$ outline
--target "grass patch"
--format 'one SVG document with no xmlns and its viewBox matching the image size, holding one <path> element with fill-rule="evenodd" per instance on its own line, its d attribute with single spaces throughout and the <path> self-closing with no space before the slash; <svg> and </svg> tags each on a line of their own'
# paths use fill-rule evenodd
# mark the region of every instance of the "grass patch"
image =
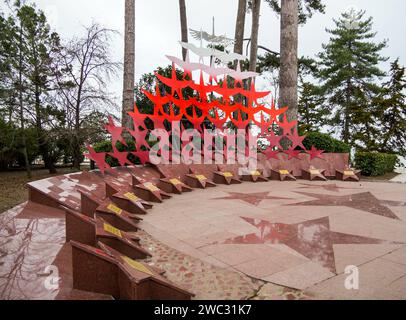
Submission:
<svg viewBox="0 0 406 320">
<path fill-rule="evenodd" d="M 72 173 L 78 171 L 71 168 L 58 168 L 58 174 L 49 174 L 49 171 L 44 169 L 37 169 L 32 171 L 32 178 L 28 179 L 25 171 L 16 171 L 0 172 L 0 213 L 8 210 L 28 200 L 28 193 L 26 185 L 29 182 L 48 178 L 53 176 L 64 175 L 62 174 Z"/>
</svg>

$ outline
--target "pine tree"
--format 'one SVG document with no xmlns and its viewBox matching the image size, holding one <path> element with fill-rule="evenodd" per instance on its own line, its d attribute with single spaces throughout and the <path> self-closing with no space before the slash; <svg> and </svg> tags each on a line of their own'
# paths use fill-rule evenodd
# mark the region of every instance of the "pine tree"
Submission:
<svg viewBox="0 0 406 320">
<path fill-rule="evenodd" d="M 320 127 L 326 124 L 325 120 L 328 116 L 329 112 L 326 108 L 323 108 L 324 101 L 324 97 L 320 93 L 320 88 L 310 82 L 302 81 L 300 87 L 299 112 L 299 131 L 303 133 L 311 131 L 319 131 Z"/>
<path fill-rule="evenodd" d="M 327 108 L 331 111 L 330 123 L 336 132 L 340 133 L 344 142 L 349 143 L 354 146 L 360 146 L 366 148 L 373 147 L 373 137 L 378 129 L 373 122 L 373 115 L 376 109 L 371 102 L 372 98 L 380 93 L 380 87 L 375 81 L 385 75 L 378 67 L 379 62 L 388 60 L 380 55 L 380 51 L 386 46 L 386 41 L 378 43 L 373 42 L 376 33 L 372 32 L 372 17 L 364 19 L 365 11 L 355 12 L 353 9 L 341 15 L 340 19 L 334 20 L 336 29 L 326 31 L 332 35 L 328 44 L 323 45 L 323 52 L 319 53 L 320 65 L 320 71 L 318 75 L 322 82 L 322 88 L 321 92 L 327 99 Z"/>
<path fill-rule="evenodd" d="M 46 168 L 52 173 L 56 172 L 54 164 L 57 158 L 51 145 L 55 140 L 47 129 L 51 128 L 53 118 L 58 117 L 60 113 L 55 106 L 50 105 L 47 100 L 49 94 L 52 90 L 52 65 L 54 61 L 54 57 L 60 48 L 60 40 L 58 34 L 51 32 L 50 27 L 47 21 L 45 14 L 33 5 L 22 5 L 17 1 L 15 5 L 17 23 L 19 27 L 15 40 L 19 43 L 19 52 L 23 52 L 21 64 L 24 66 L 23 75 L 27 85 L 24 91 L 26 98 L 24 104 L 33 108 L 28 112 L 31 116 L 37 132 L 38 146 Z"/>
<path fill-rule="evenodd" d="M 313 16 L 314 12 L 318 12 L 323 13 L 325 12 L 325 6 L 322 1 L 323 0 L 302 0 L 298 1 L 298 14 L 299 24 L 305 24 L 309 18 Z M 276 13 L 280 14 L 281 12 L 281 5 L 279 0 L 266 0 L 266 1 L 269 5 Z"/>
<path fill-rule="evenodd" d="M 380 128 L 379 151 L 393 153 L 391 152 L 396 152 L 402 155 L 406 155 L 406 115 L 405 92 L 406 86 L 405 67 L 399 66 L 399 60 L 397 59 L 391 64 L 390 75 L 390 80 L 383 84 L 382 94 L 374 101 L 379 107 L 378 113 L 377 115 L 380 120 Z"/>
</svg>

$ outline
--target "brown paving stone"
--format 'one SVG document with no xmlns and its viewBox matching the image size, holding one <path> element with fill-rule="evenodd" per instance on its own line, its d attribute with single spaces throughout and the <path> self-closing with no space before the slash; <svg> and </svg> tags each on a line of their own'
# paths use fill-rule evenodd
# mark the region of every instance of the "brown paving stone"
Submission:
<svg viewBox="0 0 406 320">
<path fill-rule="evenodd" d="M 406 266 L 406 246 L 403 246 L 403 247 L 381 257 L 383 258 L 383 259 L 391 261 L 396 263 L 401 264 Z"/>
<path fill-rule="evenodd" d="M 336 266 L 337 273 L 343 273 L 346 267 L 350 265 L 358 266 L 364 264 L 373 260 L 380 257 L 384 258 L 391 255 L 391 252 L 396 252 L 397 249 L 403 245 L 374 245 L 362 244 L 360 245 L 334 245 L 334 251 Z"/>
<path fill-rule="evenodd" d="M 339 192 L 342 190 L 356 190 L 356 188 L 351 188 L 338 186 L 337 183 L 331 184 L 323 184 L 319 185 L 312 183 L 314 184 L 301 183 L 302 186 L 298 188 L 303 189 L 321 189 L 333 192 Z"/>
<path fill-rule="evenodd" d="M 330 230 L 329 218 L 320 218 L 322 219 L 310 220 L 302 223 L 289 225 L 280 223 L 272 223 L 268 221 L 260 220 L 249 218 L 242 218 L 259 229 L 258 232 L 226 240 L 224 244 L 258 244 L 265 243 L 275 244 L 282 243 L 287 245 L 304 256 L 335 272 L 335 261 L 333 248 L 333 244 L 349 244 L 353 243 L 382 244 L 387 242 L 383 240 L 364 237 L 335 232 Z"/>
<path fill-rule="evenodd" d="M 287 287 L 292 288 L 303 290 L 317 283 L 327 279 L 336 276 L 332 272 L 316 263 L 312 262 L 307 262 L 293 267 L 271 275 L 263 279 L 266 281 L 279 284 Z"/>
<path fill-rule="evenodd" d="M 275 259 L 264 257 L 266 258 L 258 258 L 254 260 L 250 260 L 241 264 L 233 266 L 235 269 L 257 279 L 263 279 L 275 273 L 282 271 L 285 268 L 275 261 Z"/>
<path fill-rule="evenodd" d="M 374 214 L 394 219 L 400 219 L 384 204 L 388 204 L 388 201 L 378 200 L 373 194 L 369 192 L 353 194 L 346 196 L 342 196 L 322 195 L 311 193 L 298 192 L 297 193 L 318 199 L 294 204 L 296 206 L 343 206 L 347 207 L 362 210 Z M 404 202 L 391 201 L 392 205 L 406 206 Z"/>
<path fill-rule="evenodd" d="M 378 258 L 359 267 L 359 290 L 349 290 L 345 288 L 345 280 L 347 276 L 346 274 L 342 274 L 322 282 L 307 289 L 307 292 L 323 299 L 373 299 L 376 297 L 382 298 L 382 291 L 393 283 L 402 278 L 406 275 L 406 268 L 402 265 L 397 264 L 380 258 Z M 389 292 L 384 292 L 387 297 Z M 405 299 L 406 297 L 401 297 Z"/>
<path fill-rule="evenodd" d="M 260 202 L 267 199 L 274 200 L 274 199 L 279 200 L 283 199 L 286 200 L 287 198 L 272 196 L 269 195 L 269 192 L 253 193 L 246 193 L 228 192 L 230 196 L 226 197 L 219 198 L 215 198 L 212 200 L 240 200 L 253 205 L 258 206 Z"/>
</svg>

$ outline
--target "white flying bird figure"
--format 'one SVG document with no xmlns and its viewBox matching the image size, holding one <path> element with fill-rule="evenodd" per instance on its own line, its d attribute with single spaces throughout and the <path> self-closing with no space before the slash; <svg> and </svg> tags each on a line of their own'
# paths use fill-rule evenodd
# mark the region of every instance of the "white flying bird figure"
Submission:
<svg viewBox="0 0 406 320">
<path fill-rule="evenodd" d="M 200 63 L 191 63 L 188 58 L 184 62 L 183 60 L 176 57 L 167 55 L 166 57 L 172 62 L 179 66 L 180 67 L 184 70 L 191 71 L 199 70 L 202 68 L 202 64 Z"/>
<path fill-rule="evenodd" d="M 239 62 L 237 65 L 237 70 L 230 73 L 229 76 L 237 80 L 237 81 L 241 81 L 246 79 L 253 78 L 257 77 L 259 74 L 255 72 L 248 71 L 242 72 L 241 69 Z"/>
<path fill-rule="evenodd" d="M 199 47 L 198 47 L 193 44 L 184 42 L 180 42 L 181 46 L 186 49 L 191 51 L 197 55 L 201 58 L 208 57 L 212 56 L 213 54 L 214 49 Z"/>
<path fill-rule="evenodd" d="M 235 72 L 234 70 L 227 68 L 216 68 L 214 65 L 214 61 L 212 66 L 208 66 L 204 64 L 200 63 L 191 63 L 187 57 L 186 61 L 184 61 L 176 57 L 167 55 L 166 57 L 172 62 L 174 63 L 183 69 L 183 70 L 188 71 L 202 70 L 212 77 L 216 77 L 222 75 L 226 75 Z"/>
<path fill-rule="evenodd" d="M 237 53 L 229 53 L 217 50 L 215 50 L 213 55 L 225 64 L 227 64 L 236 60 L 240 61 L 248 59 L 249 58 L 245 56 Z"/>
<path fill-rule="evenodd" d="M 234 53 L 229 53 L 218 50 L 212 48 L 208 48 L 198 47 L 193 44 L 189 43 L 181 42 L 180 43 L 182 47 L 191 51 L 197 55 L 201 58 L 213 56 L 220 60 L 222 63 L 227 64 L 236 60 L 240 61 L 248 59 L 246 56 L 240 54 Z"/>
<path fill-rule="evenodd" d="M 235 40 L 233 39 L 228 38 L 224 35 L 225 36 L 217 36 L 214 34 L 210 35 L 208 32 L 189 29 L 191 34 L 194 39 L 199 40 L 199 41 L 204 40 L 208 42 L 227 46 L 234 44 Z"/>
</svg>

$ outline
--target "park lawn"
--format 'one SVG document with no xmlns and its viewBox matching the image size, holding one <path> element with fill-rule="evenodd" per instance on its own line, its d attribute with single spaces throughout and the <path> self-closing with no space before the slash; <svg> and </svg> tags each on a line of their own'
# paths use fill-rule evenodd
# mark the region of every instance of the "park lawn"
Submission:
<svg viewBox="0 0 406 320">
<path fill-rule="evenodd" d="M 25 171 L 16 171 L 0 172 L 0 214 L 28 200 L 28 193 L 26 185 L 29 182 L 48 178 L 54 176 L 70 173 L 77 171 L 72 168 L 58 168 L 58 174 L 49 174 L 49 171 L 44 169 L 37 169 L 32 171 L 32 178 L 28 179 Z"/>
</svg>

